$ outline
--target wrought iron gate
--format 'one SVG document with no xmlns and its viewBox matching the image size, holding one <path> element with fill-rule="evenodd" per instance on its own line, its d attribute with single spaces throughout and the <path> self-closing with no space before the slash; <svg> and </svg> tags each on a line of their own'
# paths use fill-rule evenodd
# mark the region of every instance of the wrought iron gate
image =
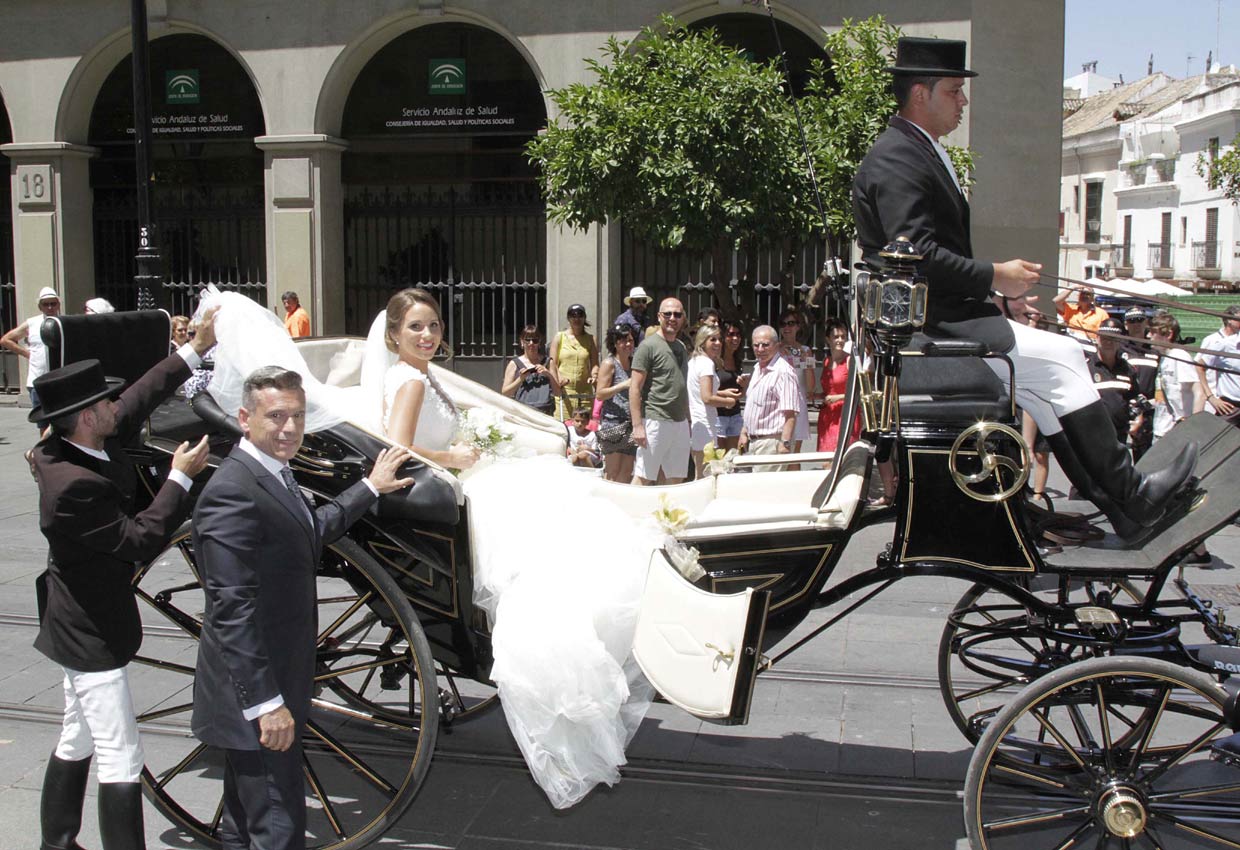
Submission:
<svg viewBox="0 0 1240 850">
<path fill-rule="evenodd" d="M 542 326 L 545 313 L 546 217 L 536 184 L 524 181 L 396 186 L 345 186 L 344 200 L 346 328 L 349 333 L 365 334 L 374 316 L 383 309 L 392 292 L 415 285 L 436 292 L 447 326 L 447 339 L 456 357 L 489 358 L 511 355 L 516 337 L 525 323 Z"/>
<path fill-rule="evenodd" d="M 164 268 L 163 293 L 152 293 L 158 305 L 176 314 L 191 314 L 196 293 L 210 282 L 222 289 L 238 291 L 265 305 L 266 301 L 266 255 L 263 187 L 257 186 L 200 185 L 196 186 L 160 186 L 153 198 Z M 133 278 L 136 273 L 137 213 L 133 190 L 108 187 L 94 189 L 94 227 L 96 294 L 108 299 L 119 310 L 139 307 Z"/>
<path fill-rule="evenodd" d="M 684 250 L 670 251 L 657 248 L 633 236 L 627 228 L 621 228 L 621 279 L 624 292 L 631 286 L 642 285 L 655 299 L 676 296 L 684 303 L 690 323 L 701 309 L 717 306 L 712 285 L 712 256 L 708 253 L 700 254 Z M 808 293 L 822 268 L 826 255 L 826 247 L 818 236 L 808 235 L 784 248 L 771 247 L 759 251 L 753 304 L 748 305 L 750 313 L 758 323 L 775 325 L 784 305 L 780 285 L 781 276 L 791 260 L 791 275 L 799 298 Z M 738 251 L 731 251 L 727 273 L 735 299 L 737 287 L 735 282 L 744 268 L 745 259 Z M 816 326 L 810 331 L 814 338 L 807 340 L 820 352 L 825 341 L 818 339 L 822 329 Z"/>
</svg>

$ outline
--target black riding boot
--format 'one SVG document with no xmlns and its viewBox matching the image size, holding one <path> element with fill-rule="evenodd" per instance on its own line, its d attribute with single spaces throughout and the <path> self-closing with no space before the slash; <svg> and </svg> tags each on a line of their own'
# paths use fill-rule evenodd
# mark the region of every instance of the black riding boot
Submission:
<svg viewBox="0 0 1240 850">
<path fill-rule="evenodd" d="M 1170 463 L 1156 472 L 1141 474 L 1136 470 L 1126 447 L 1115 438 L 1115 430 L 1104 404 L 1098 401 L 1060 418 L 1064 433 L 1084 473 L 1093 484 L 1087 488 L 1080 488 L 1086 495 L 1105 497 L 1092 499 L 1109 517 L 1119 537 L 1132 538 L 1162 517 L 1168 504 L 1190 477 L 1195 467 L 1197 456 L 1196 444 L 1187 444 Z"/>
<path fill-rule="evenodd" d="M 74 761 L 62 759 L 53 754 L 47 764 L 40 802 L 40 814 L 42 838 L 40 850 L 83 850 L 76 841 L 81 825 L 83 804 L 91 762 L 90 758 Z"/>
<path fill-rule="evenodd" d="M 145 850 L 145 843 L 141 786 L 138 782 L 122 783 L 99 783 L 98 800 L 100 832 L 103 850 Z"/>
<path fill-rule="evenodd" d="M 1096 487 L 1092 479 L 1081 463 L 1070 441 L 1064 432 L 1052 435 L 1046 435 L 1046 439 L 1056 459 L 1077 495 L 1070 495 L 1074 500 L 1078 496 L 1091 502 L 1101 510 L 1111 522 L 1116 534 L 1123 538 L 1137 537 L 1142 527 L 1128 518 L 1105 492 Z"/>
</svg>

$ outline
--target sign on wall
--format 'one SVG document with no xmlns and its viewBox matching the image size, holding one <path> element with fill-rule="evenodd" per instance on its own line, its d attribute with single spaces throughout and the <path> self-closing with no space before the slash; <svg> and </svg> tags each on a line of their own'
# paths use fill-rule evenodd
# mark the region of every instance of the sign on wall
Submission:
<svg viewBox="0 0 1240 850">
<path fill-rule="evenodd" d="M 422 26 L 396 37 L 375 54 L 355 80 L 345 107 L 343 127 L 345 138 L 415 135 L 533 134 L 545 126 L 546 120 L 542 91 L 526 60 L 513 45 L 497 33 L 475 25 L 448 23 Z"/>
<path fill-rule="evenodd" d="M 199 69 L 167 70 L 165 77 L 165 104 L 198 104 L 200 97 Z"/>
<path fill-rule="evenodd" d="M 431 59 L 428 66 L 428 94 L 436 95 L 466 94 L 466 63 L 464 59 Z"/>
<path fill-rule="evenodd" d="M 156 39 L 150 44 L 150 78 L 152 83 L 151 128 L 154 141 L 202 141 L 222 139 L 252 138 L 265 132 L 262 111 L 251 80 L 236 58 L 224 48 L 204 35 L 176 34 Z M 132 144 L 134 135 L 132 97 L 131 58 L 125 57 L 112 71 L 101 88 L 92 113 L 89 138 L 91 144 Z"/>
</svg>

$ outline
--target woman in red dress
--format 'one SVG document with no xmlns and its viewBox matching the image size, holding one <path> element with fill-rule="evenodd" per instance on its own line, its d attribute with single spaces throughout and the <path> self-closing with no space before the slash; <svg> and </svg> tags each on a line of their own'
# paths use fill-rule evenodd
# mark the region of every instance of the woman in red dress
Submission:
<svg viewBox="0 0 1240 850">
<path fill-rule="evenodd" d="M 828 319 L 825 327 L 830 351 L 824 361 L 820 382 L 823 395 L 823 400 L 818 417 L 818 436 L 817 451 L 822 452 L 834 452 L 839 444 L 840 424 L 848 378 L 848 357 L 845 347 L 849 336 L 847 324 L 838 318 Z M 856 438 L 859 431 L 859 420 L 853 424 L 852 433 L 846 442 Z"/>
</svg>

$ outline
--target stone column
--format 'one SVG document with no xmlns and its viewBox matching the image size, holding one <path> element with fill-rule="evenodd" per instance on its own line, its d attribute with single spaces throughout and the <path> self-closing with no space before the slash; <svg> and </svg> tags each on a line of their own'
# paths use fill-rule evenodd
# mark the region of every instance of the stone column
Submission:
<svg viewBox="0 0 1240 850">
<path fill-rule="evenodd" d="M 281 315 L 279 296 L 283 291 L 294 290 L 311 315 L 312 331 L 315 335 L 343 334 L 345 325 L 345 302 L 343 256 L 343 195 L 341 183 L 341 154 L 348 146 L 347 141 L 322 134 L 257 137 L 254 143 L 265 153 L 265 180 L 268 275 L 268 302 Z"/>
<path fill-rule="evenodd" d="M 97 148 L 61 142 L 13 143 L 0 146 L 0 152 L 8 157 L 12 192 L 13 232 L 17 319 L 27 318 L 37 313 L 37 294 L 42 287 L 50 286 L 58 291 L 64 313 L 81 313 L 85 301 L 95 295 L 92 206 L 92 193 L 89 180 L 89 159 L 98 154 Z M 26 362 L 23 357 L 21 381 L 24 387 Z"/>
<path fill-rule="evenodd" d="M 582 232 L 548 223 L 547 228 L 547 305 L 546 330 L 549 341 L 557 331 L 567 327 L 566 311 L 570 304 L 579 303 L 585 306 L 590 323 L 600 343 L 614 309 L 608 301 L 607 274 L 606 228 L 592 226 Z"/>
</svg>

